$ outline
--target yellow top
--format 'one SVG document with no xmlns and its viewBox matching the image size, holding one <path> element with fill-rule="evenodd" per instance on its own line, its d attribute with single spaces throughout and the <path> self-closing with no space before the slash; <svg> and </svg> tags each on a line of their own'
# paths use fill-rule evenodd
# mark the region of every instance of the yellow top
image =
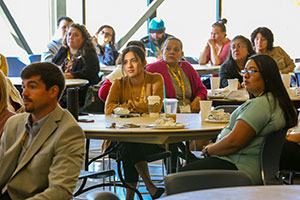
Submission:
<svg viewBox="0 0 300 200">
<path fill-rule="evenodd" d="M 5 76 L 8 76 L 8 68 L 7 61 L 5 57 L 5 55 L 4 57 L 1 53 L 0 56 L 0 71 L 1 69 Z"/>
<path fill-rule="evenodd" d="M 123 77 L 114 81 L 111 87 L 106 103 L 105 110 L 105 114 L 111 114 L 115 108 L 119 107 L 123 107 L 128 108 L 130 112 L 134 112 L 147 113 L 148 111 L 148 104 L 147 97 L 154 95 L 160 96 L 161 100 L 161 105 L 162 107 L 163 93 L 163 79 L 160 74 L 156 74 L 145 72 L 146 76 L 142 88 L 141 95 L 135 97 L 132 93 L 132 85 L 131 85 L 128 77 Z M 133 103 L 129 105 L 128 104 L 129 99 Z"/>
</svg>

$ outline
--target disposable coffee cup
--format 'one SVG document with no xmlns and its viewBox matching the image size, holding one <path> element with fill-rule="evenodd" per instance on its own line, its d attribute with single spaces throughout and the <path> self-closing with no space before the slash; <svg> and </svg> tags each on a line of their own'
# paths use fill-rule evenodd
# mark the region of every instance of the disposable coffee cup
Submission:
<svg viewBox="0 0 300 200">
<path fill-rule="evenodd" d="M 289 89 L 290 88 L 291 76 L 290 74 L 281 74 L 281 77 L 284 85 L 286 89 Z"/>
<path fill-rule="evenodd" d="M 220 79 L 220 77 L 211 77 L 210 80 L 211 90 L 219 89 Z"/>
<path fill-rule="evenodd" d="M 148 96 L 148 106 L 149 116 L 152 117 L 157 117 L 159 116 L 160 108 L 160 99 L 162 99 L 158 96 Z"/>
<path fill-rule="evenodd" d="M 208 115 L 211 110 L 212 106 L 212 101 L 202 100 L 198 101 L 200 102 L 200 108 L 201 120 L 204 121 L 208 118 Z"/>
<path fill-rule="evenodd" d="M 165 115 L 167 118 L 173 118 L 176 123 L 176 121 L 177 105 L 178 101 L 177 99 L 173 99 L 169 98 L 170 99 L 164 99 L 163 101 L 164 105 L 164 109 Z"/>
<path fill-rule="evenodd" d="M 235 91 L 238 90 L 238 79 L 228 79 L 228 84 L 229 88 L 231 91 Z"/>
</svg>

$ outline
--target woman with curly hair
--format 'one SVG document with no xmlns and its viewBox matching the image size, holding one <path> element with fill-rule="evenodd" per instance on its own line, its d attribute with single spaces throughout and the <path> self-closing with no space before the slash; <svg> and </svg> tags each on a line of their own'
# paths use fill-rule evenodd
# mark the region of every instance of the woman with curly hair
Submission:
<svg viewBox="0 0 300 200">
<path fill-rule="evenodd" d="M 89 80 L 89 85 L 95 84 L 99 82 L 99 77 L 98 75 L 100 67 L 99 66 L 99 61 L 96 52 L 95 48 L 95 44 L 92 40 L 91 36 L 88 32 L 85 26 L 80 24 L 72 24 L 69 28 L 67 33 L 63 41 L 63 45 L 57 53 L 52 60 L 52 62 L 60 66 L 63 72 L 66 79 L 71 79 L 76 78 L 85 79 Z M 79 100 L 80 106 L 83 106 L 86 93 L 88 85 L 79 89 Z"/>
</svg>

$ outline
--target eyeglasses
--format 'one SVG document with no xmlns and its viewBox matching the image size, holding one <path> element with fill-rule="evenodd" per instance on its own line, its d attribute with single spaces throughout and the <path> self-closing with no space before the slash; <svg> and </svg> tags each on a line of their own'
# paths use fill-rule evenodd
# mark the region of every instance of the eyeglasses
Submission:
<svg viewBox="0 0 300 200">
<path fill-rule="evenodd" d="M 245 46 L 241 45 L 237 44 L 239 45 L 234 46 L 236 45 L 231 46 L 231 50 L 245 48 Z"/>
<path fill-rule="evenodd" d="M 103 35 L 112 36 L 112 34 L 108 32 L 102 31 L 100 31 L 100 34 Z"/>
<path fill-rule="evenodd" d="M 251 74 L 249 75 L 254 75 L 256 72 L 260 72 L 257 70 L 241 70 L 241 74 L 244 75 L 247 73 Z"/>
</svg>

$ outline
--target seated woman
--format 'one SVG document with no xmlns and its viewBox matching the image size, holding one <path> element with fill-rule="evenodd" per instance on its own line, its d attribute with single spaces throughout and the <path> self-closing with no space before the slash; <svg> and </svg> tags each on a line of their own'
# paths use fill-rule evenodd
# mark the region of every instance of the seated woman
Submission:
<svg viewBox="0 0 300 200">
<path fill-rule="evenodd" d="M 231 48 L 229 56 L 225 62 L 221 65 L 220 70 L 220 87 L 223 88 L 228 86 L 228 79 L 232 79 L 237 78 L 239 81 L 238 88 L 239 88 L 243 87 L 242 83 L 243 81 L 243 77 L 241 73 L 241 70 L 243 70 L 247 61 L 248 57 L 253 56 L 251 55 L 255 54 L 251 43 L 248 39 L 241 35 L 237 35 L 231 42 Z"/>
<path fill-rule="evenodd" d="M 159 73 L 163 75 L 166 92 L 166 98 L 174 98 L 178 99 L 178 112 L 185 113 L 198 113 L 200 109 L 200 105 L 199 100 L 207 99 L 207 91 L 205 87 L 201 81 L 199 76 L 193 67 L 187 62 L 180 59 L 183 57 L 183 44 L 179 39 L 174 37 L 170 37 L 165 41 L 163 49 L 163 59 L 156 62 L 148 65 L 146 71 L 154 73 Z M 177 147 L 179 147 L 182 152 L 185 152 L 185 146 L 181 143 L 177 143 L 175 144 L 170 144 L 169 147 L 172 152 L 172 172 L 175 172 L 176 170 L 177 157 L 178 153 Z M 194 158 L 193 154 L 189 153 L 188 156 L 190 160 Z"/>
<path fill-rule="evenodd" d="M 23 100 L 19 92 L 14 86 L 8 78 L 6 78 L 7 82 L 7 88 L 9 97 L 8 108 L 11 111 L 16 113 L 20 113 L 24 112 L 24 105 Z"/>
<path fill-rule="evenodd" d="M 107 76 L 105 81 L 102 84 L 99 90 L 98 95 L 100 99 L 104 102 L 106 101 L 109 91 L 113 81 L 122 77 L 123 77 L 122 68 L 118 66 L 117 65 L 117 69 L 116 67 L 113 72 L 112 72 Z M 128 43 L 126 47 L 134 45 L 139 46 L 144 52 L 145 50 L 145 44 L 138 40 L 134 40 L 129 42 Z M 122 54 L 120 54 L 118 60 L 120 57 L 120 61 L 121 63 L 121 58 Z"/>
<path fill-rule="evenodd" d="M 243 71 L 245 87 L 247 91 L 251 94 L 252 98 L 240 106 L 232 113 L 229 125 L 221 131 L 217 138 L 217 141 L 206 146 L 203 150 L 203 154 L 205 158 L 191 163 L 181 169 L 181 171 L 208 169 L 219 169 L 240 170 L 249 174 L 254 184 L 262 184 L 262 179 L 260 169 L 260 153 L 264 137 L 273 132 L 281 129 L 293 127 L 297 124 L 297 117 L 296 110 L 288 95 L 288 94 L 281 80 L 281 77 L 276 63 L 269 55 L 254 55 L 249 58 Z"/>
<path fill-rule="evenodd" d="M 88 86 L 95 84 L 99 82 L 99 75 L 98 77 L 99 69 L 99 63 L 97 55 L 95 50 L 95 46 L 89 33 L 84 25 L 76 24 L 72 24 L 69 28 L 66 37 L 64 38 L 63 45 L 59 50 L 52 60 L 52 62 L 60 66 L 63 72 L 66 79 L 77 79 L 75 78 L 83 79 L 87 79 L 89 82 L 89 84 L 80 88 L 79 93 L 79 103 L 81 107 L 83 106 Z"/>
<path fill-rule="evenodd" d="M 8 68 L 7 61 L 4 55 L 0 54 L 0 69 L 4 74 L 6 77 L 8 74 Z"/>
<path fill-rule="evenodd" d="M 9 100 L 8 95 L 7 81 L 5 76 L 1 70 L 0 71 L 0 139 L 1 137 L 3 132 L 4 126 L 8 118 L 9 118 L 15 114 L 16 113 L 11 112 L 8 108 L 8 104 Z"/>
<path fill-rule="evenodd" d="M 165 42 L 163 49 L 163 59 L 156 62 L 148 65 L 146 70 L 149 72 L 162 74 L 164 81 L 166 92 L 166 98 L 174 98 L 178 99 L 178 110 L 183 113 L 190 112 L 197 113 L 200 109 L 199 100 L 207 99 L 207 91 L 205 87 L 202 83 L 199 76 L 193 67 L 187 62 L 180 59 L 183 57 L 183 44 L 179 39 L 174 37 L 169 37 Z"/>
<path fill-rule="evenodd" d="M 93 38 L 96 43 L 97 43 L 97 47 L 99 51 L 98 55 L 100 60 L 101 64 L 106 65 L 115 65 L 116 59 L 117 59 L 119 54 L 116 48 L 115 47 L 115 32 L 113 28 L 111 26 L 107 25 L 102 25 L 95 34 L 94 38 Z"/>
<path fill-rule="evenodd" d="M 257 54 L 266 54 L 270 56 L 275 60 L 280 71 L 280 73 L 285 74 L 290 73 L 288 72 L 293 72 L 295 65 L 293 61 L 289 56 L 282 48 L 278 46 L 274 47 L 273 44 L 274 39 L 273 34 L 271 30 L 265 27 L 260 27 L 256 29 L 251 33 L 251 38 L 252 44 Z"/>
<path fill-rule="evenodd" d="M 230 41 L 226 36 L 226 29 L 225 25 L 228 21 L 226 19 L 222 19 L 212 25 L 211 37 L 210 38 L 207 42 L 205 47 L 203 51 L 201 53 L 198 61 L 200 65 L 203 65 L 208 63 L 209 62 L 213 65 L 221 65 L 226 59 L 228 55 L 230 48 Z"/>
<path fill-rule="evenodd" d="M 108 115 L 114 112 L 113 110 L 118 107 L 123 107 L 129 109 L 130 112 L 135 112 L 148 113 L 148 108 L 147 97 L 149 96 L 156 95 L 163 99 L 163 80 L 160 74 L 154 74 L 146 72 L 144 70 L 146 64 L 145 57 L 145 53 L 139 46 L 129 46 L 123 50 L 122 57 L 122 68 L 123 72 L 126 76 L 114 81 L 109 93 L 106 103 L 105 110 L 105 114 Z M 145 183 L 146 187 L 153 199 L 160 197 L 165 190 L 162 188 L 157 188 L 152 182 L 149 174 L 147 162 L 145 160 L 145 156 L 166 150 L 158 145 L 134 143 L 123 143 L 121 153 L 125 177 L 125 181 L 131 186 L 135 188 L 138 180 L 138 176 L 140 175 Z M 130 189 L 126 189 L 126 199 L 129 200 L 134 198 L 134 192 Z M 161 101 L 160 106 L 162 106 L 162 101 Z"/>
</svg>

